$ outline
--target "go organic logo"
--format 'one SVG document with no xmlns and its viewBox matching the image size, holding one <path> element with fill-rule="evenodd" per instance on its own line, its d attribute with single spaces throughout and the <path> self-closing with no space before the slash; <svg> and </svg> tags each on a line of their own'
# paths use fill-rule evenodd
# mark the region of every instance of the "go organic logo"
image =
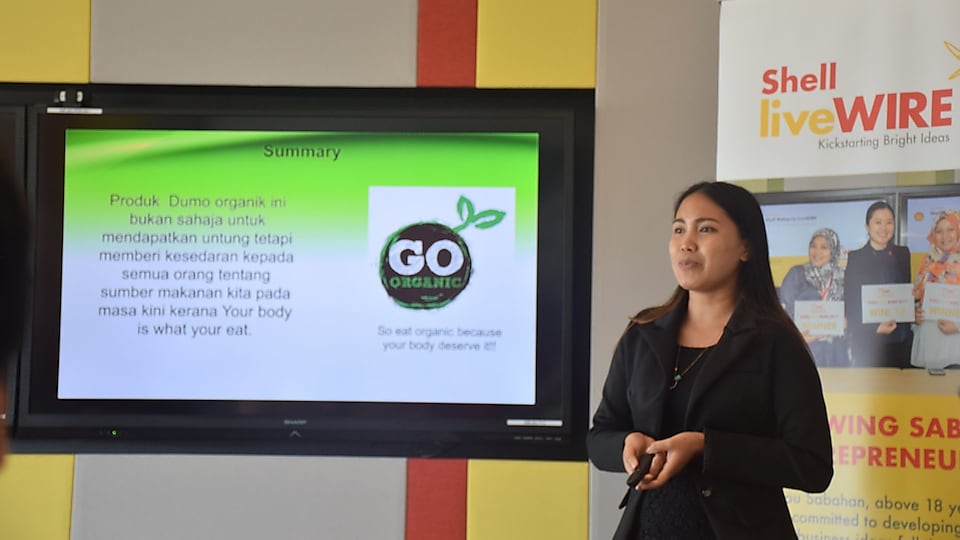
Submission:
<svg viewBox="0 0 960 540">
<path fill-rule="evenodd" d="M 463 291 L 469 283 L 473 264 L 468 245 L 459 233 L 471 225 L 479 229 L 488 229 L 500 223 L 507 214 L 499 210 L 485 210 L 477 213 L 472 201 L 461 195 L 457 203 L 457 210 L 462 223 L 454 228 L 436 222 L 419 222 L 403 227 L 388 238 L 381 252 L 380 261 L 380 278 L 387 293 L 400 306 L 411 309 L 436 309 L 447 305 Z"/>
</svg>

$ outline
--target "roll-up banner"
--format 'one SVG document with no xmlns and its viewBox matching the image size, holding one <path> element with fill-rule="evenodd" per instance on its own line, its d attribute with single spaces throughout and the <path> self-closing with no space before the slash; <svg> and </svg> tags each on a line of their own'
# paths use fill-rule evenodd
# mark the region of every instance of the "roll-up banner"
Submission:
<svg viewBox="0 0 960 540">
<path fill-rule="evenodd" d="M 960 0 L 804 0 L 725 0 L 721 6 L 717 178 L 721 180 L 783 179 L 779 193 L 759 195 L 767 224 L 775 281 L 785 307 L 808 339 L 824 385 L 833 442 L 834 479 L 825 493 L 814 494 L 785 490 L 799 539 L 850 539 L 929 540 L 960 538 L 960 215 L 960 125 Z M 924 180 L 903 182 L 906 171 L 929 171 Z M 877 175 L 878 185 L 865 186 L 867 175 Z M 816 191 L 790 191 L 807 188 L 822 180 Z"/>
</svg>

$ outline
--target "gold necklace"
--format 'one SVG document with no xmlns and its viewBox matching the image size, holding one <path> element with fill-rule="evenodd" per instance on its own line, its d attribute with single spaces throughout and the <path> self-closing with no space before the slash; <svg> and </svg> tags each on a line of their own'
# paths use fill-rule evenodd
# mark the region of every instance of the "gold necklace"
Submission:
<svg viewBox="0 0 960 540">
<path fill-rule="evenodd" d="M 678 344 L 673 377 L 673 384 L 667 389 L 672 390 L 676 388 L 682 379 L 690 370 L 705 354 L 708 351 L 712 348 L 712 345 L 703 349 L 693 361 L 681 372 L 679 372 L 679 365 L 681 346 Z"/>
</svg>

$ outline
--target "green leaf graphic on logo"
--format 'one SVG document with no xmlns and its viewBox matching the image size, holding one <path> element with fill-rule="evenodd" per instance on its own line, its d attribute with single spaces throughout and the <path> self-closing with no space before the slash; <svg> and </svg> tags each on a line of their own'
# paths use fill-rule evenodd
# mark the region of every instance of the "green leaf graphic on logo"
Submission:
<svg viewBox="0 0 960 540">
<path fill-rule="evenodd" d="M 475 213 L 475 204 L 463 195 L 458 199 L 457 210 L 460 218 L 464 220 L 462 224 L 454 228 L 453 231 L 458 233 L 473 224 L 477 229 L 488 229 L 500 223 L 506 215 L 506 212 L 493 209 L 485 210 L 479 213 Z"/>
<path fill-rule="evenodd" d="M 471 222 L 474 215 L 475 209 L 474 204 L 470 200 L 463 196 L 461 196 L 457 203 L 457 210 L 460 217 L 463 221 L 465 225 Z"/>
<path fill-rule="evenodd" d="M 500 223 L 504 218 L 506 214 L 504 211 L 492 210 L 486 210 L 477 214 L 473 221 L 474 226 L 479 229 L 485 229 L 490 228 Z"/>
</svg>

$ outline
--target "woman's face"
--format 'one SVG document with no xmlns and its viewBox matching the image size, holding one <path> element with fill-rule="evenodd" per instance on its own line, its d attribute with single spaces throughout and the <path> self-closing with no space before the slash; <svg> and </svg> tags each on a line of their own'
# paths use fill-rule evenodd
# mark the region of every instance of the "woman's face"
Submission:
<svg viewBox="0 0 960 540">
<path fill-rule="evenodd" d="M 820 267 L 831 261 L 831 251 L 828 241 L 823 236 L 817 236 L 812 239 L 809 248 L 809 256 L 811 264 L 816 267 Z"/>
<path fill-rule="evenodd" d="M 894 226 L 894 217 L 893 212 L 886 208 L 880 208 L 873 212 L 867 224 L 867 231 L 871 242 L 876 249 L 884 249 L 893 238 Z"/>
<path fill-rule="evenodd" d="M 740 264 L 748 259 L 747 243 L 741 238 L 736 225 L 723 209 L 702 193 L 694 193 L 685 198 L 678 208 L 672 227 L 672 233 L 669 245 L 673 272 L 678 283 L 682 288 L 692 292 L 715 292 L 736 287 Z"/>
<path fill-rule="evenodd" d="M 935 245 L 940 251 L 945 252 L 949 251 L 957 245 L 958 239 L 958 232 L 952 223 L 946 219 L 942 219 L 937 222 L 934 231 L 934 241 Z"/>
</svg>

